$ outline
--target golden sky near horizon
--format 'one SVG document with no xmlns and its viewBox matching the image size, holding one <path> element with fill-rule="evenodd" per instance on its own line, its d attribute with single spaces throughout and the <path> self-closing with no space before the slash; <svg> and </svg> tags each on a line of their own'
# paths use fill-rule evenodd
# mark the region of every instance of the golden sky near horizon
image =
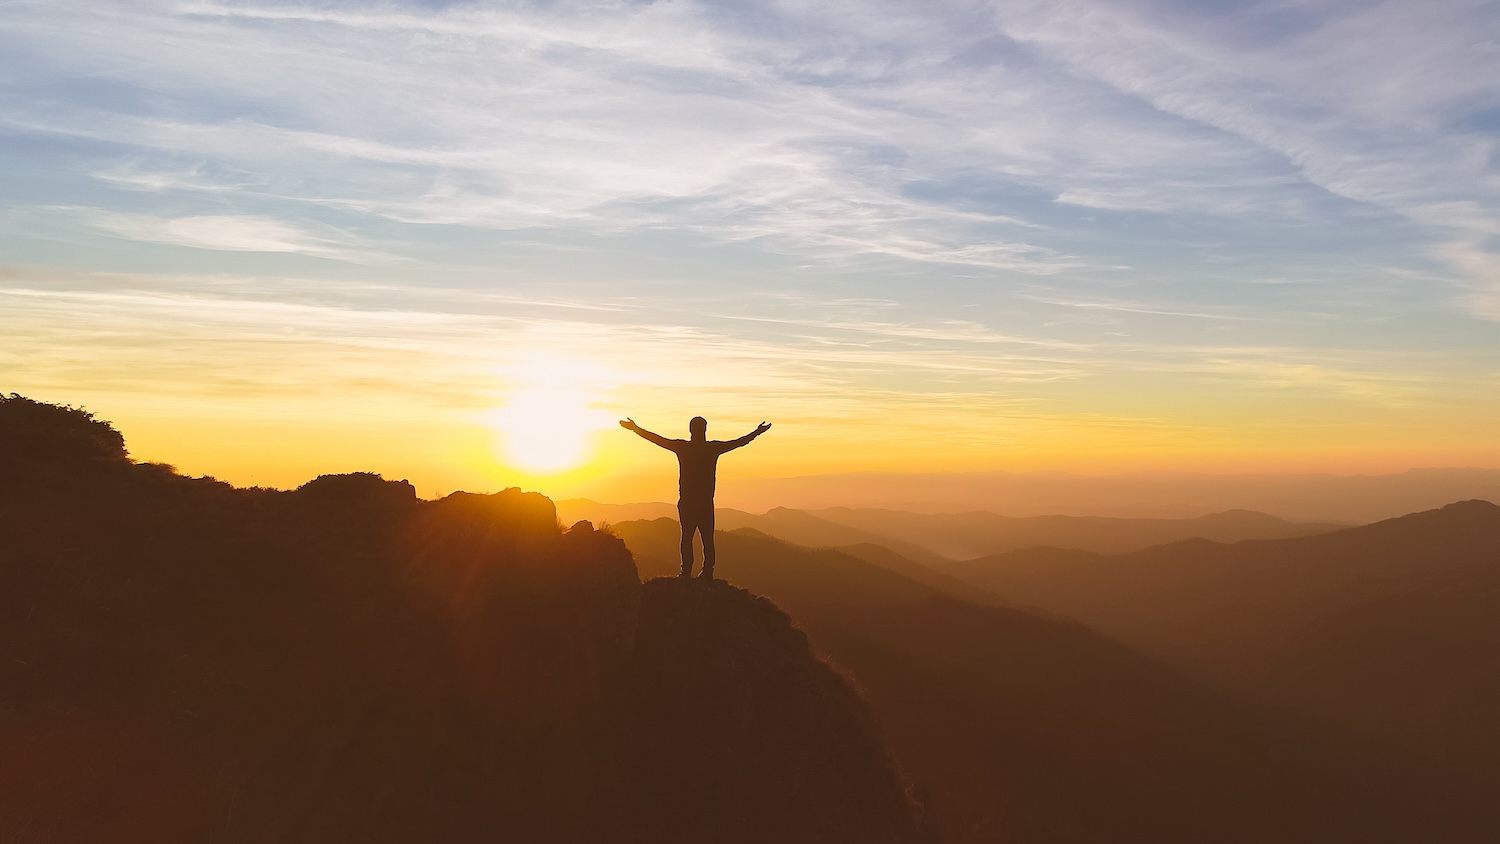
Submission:
<svg viewBox="0 0 1500 844">
<path fill-rule="evenodd" d="M 811 349 L 799 354 L 703 333 L 554 321 L 541 328 L 467 315 L 424 315 L 270 303 L 249 307 L 185 293 L 166 296 L 132 289 L 133 280 L 109 277 L 94 290 L 8 294 L 13 327 L 28 346 L 49 352 L 10 358 L 11 388 L 35 398 L 84 406 L 120 427 L 136 459 L 164 462 L 243 485 L 294 486 L 324 472 L 371 471 L 414 481 L 423 495 L 518 485 L 558 497 L 669 498 L 675 470 L 670 456 L 616 426 L 625 415 L 666 436 L 686 437 L 686 418 L 699 413 L 711 419 L 710 437 L 732 439 L 766 418 L 776 426 L 765 438 L 723 459 L 723 477 L 779 477 L 857 471 L 1066 471 L 1093 475 L 1147 470 L 1380 473 L 1420 466 L 1497 466 L 1500 461 L 1489 424 L 1499 410 L 1492 390 L 1463 399 L 1461 383 L 1392 384 L 1311 366 L 1287 369 L 1267 360 L 1262 372 L 1222 371 L 1192 361 L 1168 374 L 1095 358 L 1082 366 L 1068 354 L 1035 352 L 992 392 L 964 391 L 961 374 L 947 388 L 921 389 L 931 380 L 989 362 L 962 352 L 916 354 L 886 365 L 911 371 L 912 389 L 896 389 L 883 371 L 858 388 L 849 386 L 869 357 L 863 350 Z M 639 496 L 624 495 L 610 478 L 643 477 Z M 1067 375 L 1029 381 L 1026 369 Z"/>
<path fill-rule="evenodd" d="M 324 472 L 367 470 L 413 481 L 424 495 L 518 485 L 559 496 L 670 498 L 672 459 L 614 425 L 623 416 L 672 437 L 697 413 L 724 439 L 771 420 L 772 433 L 723 461 L 724 478 L 869 471 L 1266 472 L 1378 473 L 1433 466 L 1500 467 L 1500 106 L 1496 20 L 1472 9 L 1421 17 L 1392 3 L 1303 13 L 1256 1 L 1223 10 L 1189 2 L 1049 4 L 762 6 L 743 18 L 706 3 L 529 6 L 422 2 L 185 6 L 153 1 L 127 5 L 23 2 L 8 8 L 0 48 L 0 390 L 88 408 L 121 428 L 135 456 L 239 483 L 292 487 Z"/>
</svg>

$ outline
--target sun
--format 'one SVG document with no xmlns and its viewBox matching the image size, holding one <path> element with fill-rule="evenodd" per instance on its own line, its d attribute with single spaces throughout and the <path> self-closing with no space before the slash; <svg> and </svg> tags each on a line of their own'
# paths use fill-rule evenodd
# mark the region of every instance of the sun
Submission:
<svg viewBox="0 0 1500 844">
<path fill-rule="evenodd" d="M 506 370 L 514 386 L 506 406 L 491 413 L 488 421 L 500 435 L 504 461 L 512 467 L 537 474 L 555 474 L 580 467 L 590 459 L 594 434 L 616 423 L 613 416 L 596 406 L 601 397 L 599 368 L 553 358 L 531 357 Z"/>
</svg>

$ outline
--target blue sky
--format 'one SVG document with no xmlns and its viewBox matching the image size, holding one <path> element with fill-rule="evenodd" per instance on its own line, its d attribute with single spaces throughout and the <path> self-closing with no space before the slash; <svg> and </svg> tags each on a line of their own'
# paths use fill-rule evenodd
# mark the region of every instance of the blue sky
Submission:
<svg viewBox="0 0 1500 844">
<path fill-rule="evenodd" d="M 116 407 L 144 425 L 153 412 L 316 416 L 339 406 L 420 428 L 426 412 L 469 418 L 506 399 L 516 361 L 536 355 L 609 370 L 598 378 L 599 406 L 801 419 L 813 445 L 876 413 L 1012 459 L 1017 448 L 1053 455 L 1106 430 L 1118 449 L 1157 454 L 1175 437 L 1199 453 L 1268 454 L 1295 442 L 1331 444 L 1350 426 L 1371 467 L 1455 449 L 1484 463 L 1483 433 L 1500 400 L 1500 4 L 1476 2 L 573 3 L 145 3 L 0 2 L 0 316 L 16 328 L 0 353 L 15 389 Z"/>
</svg>

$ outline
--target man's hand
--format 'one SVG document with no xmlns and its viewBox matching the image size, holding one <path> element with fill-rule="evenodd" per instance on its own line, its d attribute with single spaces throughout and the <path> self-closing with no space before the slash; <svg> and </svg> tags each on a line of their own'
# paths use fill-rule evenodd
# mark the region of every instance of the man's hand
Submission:
<svg viewBox="0 0 1500 844">
<path fill-rule="evenodd" d="M 628 430 L 637 432 L 640 430 L 638 425 L 634 422 L 632 418 L 626 418 L 628 419 L 618 421 L 620 426 Z"/>
<path fill-rule="evenodd" d="M 771 423 L 764 421 L 758 425 L 754 432 L 757 436 L 772 428 Z"/>
</svg>

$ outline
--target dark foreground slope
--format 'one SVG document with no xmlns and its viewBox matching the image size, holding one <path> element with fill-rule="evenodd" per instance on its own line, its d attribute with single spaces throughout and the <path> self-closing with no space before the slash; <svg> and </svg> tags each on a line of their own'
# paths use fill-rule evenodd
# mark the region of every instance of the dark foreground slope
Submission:
<svg viewBox="0 0 1500 844">
<path fill-rule="evenodd" d="M 635 700 L 636 774 L 652 784 L 650 841 L 817 841 L 902 842 L 918 838 L 900 781 L 865 703 L 841 677 L 810 653 L 807 638 L 775 604 L 722 582 L 661 578 L 645 583 L 634 676 L 639 695 Z"/>
<path fill-rule="evenodd" d="M 12 397 L 0 405 L 0 841 L 497 841 L 921 841 L 918 816 L 860 701 L 768 604 L 738 590 L 641 583 L 622 542 L 582 524 L 563 532 L 548 499 L 516 491 L 419 501 L 409 485 L 368 475 L 325 476 L 293 492 L 240 489 L 129 461 L 118 433 L 84 414 Z"/>
<path fill-rule="evenodd" d="M 1493 830 L 1462 799 L 1426 785 L 1386 754 L 1240 700 L 1073 622 L 999 606 L 981 606 L 834 549 L 802 549 L 749 530 L 718 534 L 720 574 L 777 600 L 809 634 L 815 646 L 857 683 L 881 720 L 899 758 L 926 788 L 949 837 L 958 842 L 1063 842 L 1466 841 L 1476 829 Z M 677 525 L 665 519 L 616 525 L 644 572 L 675 569 Z"/>
</svg>

